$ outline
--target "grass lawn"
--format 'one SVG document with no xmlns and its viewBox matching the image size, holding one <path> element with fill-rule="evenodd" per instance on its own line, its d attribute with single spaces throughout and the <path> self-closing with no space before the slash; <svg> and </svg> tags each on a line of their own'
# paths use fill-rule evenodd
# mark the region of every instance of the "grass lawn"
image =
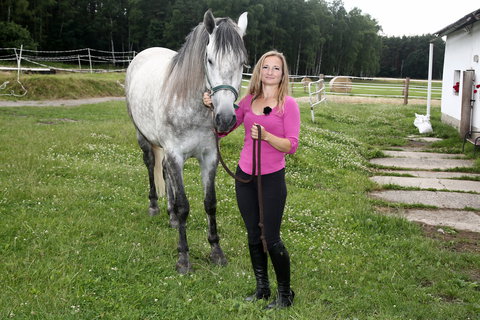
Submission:
<svg viewBox="0 0 480 320">
<path fill-rule="evenodd" d="M 0 318 L 27 319 L 390 319 L 478 319 L 480 315 L 480 254 L 449 250 L 443 243 L 425 237 L 420 226 L 401 219 L 377 214 L 374 207 L 390 205 L 367 198 L 367 194 L 374 186 L 367 177 L 372 174 L 367 159 L 380 155 L 382 148 L 406 144 L 406 136 L 419 132 L 413 125 L 414 112 L 424 113 L 424 106 L 325 104 L 317 108 L 315 125 L 310 120 L 310 111 L 305 103 L 302 107 L 301 143 L 297 153 L 287 159 L 287 183 L 289 192 L 282 233 L 292 258 L 292 286 L 297 293 L 294 307 L 285 310 L 263 311 L 264 302 L 246 303 L 242 299 L 253 290 L 254 282 L 247 250 L 245 230 L 236 205 L 233 180 L 220 168 L 217 177 L 218 220 L 221 244 L 230 263 L 225 267 L 212 266 L 208 260 L 209 251 L 198 164 L 192 160 L 187 161 L 185 169 L 186 190 L 191 206 L 188 228 L 191 261 L 196 272 L 180 276 L 175 270 L 178 232 L 169 227 L 164 202 L 159 216 L 148 217 L 147 174 L 124 103 L 114 102 L 78 107 L 0 108 L 0 284 Z M 440 109 L 432 108 L 433 135 L 446 139 L 433 147 L 442 152 L 461 152 L 461 141 L 454 129 L 440 123 Z M 242 139 L 241 129 L 222 140 L 222 150 L 231 168 L 235 165 Z M 480 172 L 480 160 L 476 160 L 475 171 Z"/>
<path fill-rule="evenodd" d="M 17 81 L 17 74 L 13 72 L 0 72 L 0 86 L 8 81 L 4 88 L 0 88 L 0 99 L 9 100 L 33 100 L 56 99 L 75 99 L 89 97 L 120 96 L 124 96 L 124 89 L 119 83 L 124 84 L 125 73 L 84 73 L 80 74 L 62 73 L 49 75 L 41 74 L 21 74 L 20 79 L 21 85 Z M 27 93 L 23 96 L 18 96 L 23 94 L 27 89 Z M 12 91 L 17 96 L 11 95 Z"/>
</svg>

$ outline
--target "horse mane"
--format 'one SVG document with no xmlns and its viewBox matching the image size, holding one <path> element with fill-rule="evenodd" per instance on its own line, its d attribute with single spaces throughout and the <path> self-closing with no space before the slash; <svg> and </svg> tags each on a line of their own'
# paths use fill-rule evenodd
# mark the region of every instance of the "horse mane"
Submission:
<svg viewBox="0 0 480 320">
<path fill-rule="evenodd" d="M 183 45 L 171 61 L 167 75 L 168 80 L 164 84 L 164 92 L 169 92 L 168 100 L 174 97 L 184 102 L 187 98 L 198 95 L 201 100 L 201 93 L 205 91 L 206 87 L 205 62 L 206 48 L 209 41 L 209 35 L 203 23 L 202 22 L 190 32 Z M 215 41 L 216 55 L 223 54 L 232 50 L 239 53 L 238 57 L 242 62 L 246 60 L 247 52 L 241 36 L 238 32 L 238 26 L 229 18 L 217 18 L 215 21 L 217 26 L 215 37 Z"/>
</svg>

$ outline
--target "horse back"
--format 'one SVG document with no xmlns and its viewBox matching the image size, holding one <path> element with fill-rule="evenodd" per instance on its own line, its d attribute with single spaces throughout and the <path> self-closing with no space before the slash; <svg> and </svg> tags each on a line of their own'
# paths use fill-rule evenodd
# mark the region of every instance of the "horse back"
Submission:
<svg viewBox="0 0 480 320">
<path fill-rule="evenodd" d="M 176 52 L 166 48 L 155 47 L 147 49 L 139 53 L 132 61 L 127 69 L 125 85 L 126 96 L 128 112 L 137 128 L 149 141 L 154 142 L 157 140 L 156 134 L 157 124 L 159 120 L 163 100 L 162 89 L 170 63 Z"/>
</svg>

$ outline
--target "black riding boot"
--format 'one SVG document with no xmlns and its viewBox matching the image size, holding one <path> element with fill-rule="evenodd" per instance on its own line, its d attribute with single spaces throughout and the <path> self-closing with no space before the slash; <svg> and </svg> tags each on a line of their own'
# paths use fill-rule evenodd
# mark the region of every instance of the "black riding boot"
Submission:
<svg viewBox="0 0 480 320">
<path fill-rule="evenodd" d="M 264 252 L 262 243 L 255 245 L 249 245 L 249 250 L 253 269 L 256 280 L 256 291 L 253 295 L 246 298 L 245 301 L 254 301 L 258 299 L 268 299 L 271 294 L 268 277 L 268 257 L 266 252 Z"/>
<path fill-rule="evenodd" d="M 276 275 L 278 287 L 278 294 L 276 300 L 275 300 L 266 306 L 266 309 L 279 308 L 290 307 L 293 303 L 294 297 L 294 293 L 290 286 L 290 260 L 288 252 L 285 247 L 281 241 L 273 245 L 272 249 L 269 249 L 269 253 Z"/>
</svg>

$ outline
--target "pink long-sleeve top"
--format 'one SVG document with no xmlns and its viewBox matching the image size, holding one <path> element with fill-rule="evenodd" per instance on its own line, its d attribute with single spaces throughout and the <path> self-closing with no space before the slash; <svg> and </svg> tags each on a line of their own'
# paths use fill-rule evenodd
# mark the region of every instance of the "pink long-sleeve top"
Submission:
<svg viewBox="0 0 480 320">
<path fill-rule="evenodd" d="M 299 138 L 300 124 L 300 114 L 298 105 L 293 97 L 285 96 L 284 112 L 280 112 L 279 107 L 274 107 L 268 115 L 263 114 L 259 115 L 253 114 L 251 106 L 253 95 L 247 95 L 239 102 L 239 107 L 236 111 L 237 122 L 234 128 L 238 128 L 243 122 L 245 131 L 244 144 L 240 154 L 239 165 L 242 171 L 248 174 L 252 174 L 252 163 L 253 141 L 251 134 L 251 127 L 255 124 L 260 124 L 269 132 L 275 136 L 288 139 L 291 143 L 291 147 L 287 154 L 293 154 L 297 150 Z M 261 140 L 261 175 L 272 173 L 280 170 L 285 167 L 285 153 L 273 148 L 268 142 Z"/>
</svg>

